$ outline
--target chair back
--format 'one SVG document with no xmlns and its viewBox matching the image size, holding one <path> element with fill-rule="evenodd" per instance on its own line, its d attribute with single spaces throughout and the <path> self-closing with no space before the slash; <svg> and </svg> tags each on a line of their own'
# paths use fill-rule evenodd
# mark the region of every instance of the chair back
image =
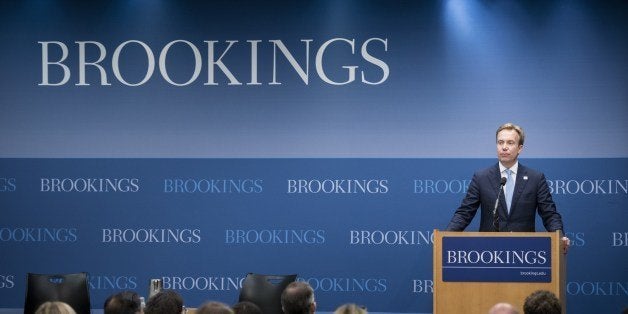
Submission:
<svg viewBox="0 0 628 314">
<path fill-rule="evenodd" d="M 249 301 L 258 305 L 264 314 L 282 314 L 281 297 L 282 292 L 290 283 L 295 281 L 297 276 L 296 274 L 286 275 L 266 275 L 249 273 L 246 277 L 244 281 L 240 292 L 239 301 Z"/>
<path fill-rule="evenodd" d="M 24 309 L 25 314 L 34 314 L 40 305 L 48 301 L 61 301 L 67 303 L 74 309 L 77 314 L 90 314 L 90 302 L 87 273 L 64 274 L 40 274 L 28 273 L 27 278 L 27 285 Z"/>
</svg>

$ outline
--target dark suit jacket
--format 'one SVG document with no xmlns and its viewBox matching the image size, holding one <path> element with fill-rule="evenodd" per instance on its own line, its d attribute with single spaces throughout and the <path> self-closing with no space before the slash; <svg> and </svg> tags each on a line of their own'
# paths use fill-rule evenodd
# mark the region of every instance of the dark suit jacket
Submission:
<svg viewBox="0 0 628 314">
<path fill-rule="evenodd" d="M 535 231 L 535 215 L 537 210 L 547 231 L 563 230 L 562 220 L 552 199 L 544 174 L 526 167 L 519 163 L 511 207 L 510 214 L 508 214 L 504 194 L 501 195 L 498 208 L 500 231 L 531 232 Z M 493 166 L 479 171 L 474 174 L 465 197 L 447 227 L 447 231 L 463 231 L 470 223 L 480 206 L 481 214 L 480 231 L 493 231 L 493 209 L 500 185 L 501 176 L 498 163 Z"/>
</svg>

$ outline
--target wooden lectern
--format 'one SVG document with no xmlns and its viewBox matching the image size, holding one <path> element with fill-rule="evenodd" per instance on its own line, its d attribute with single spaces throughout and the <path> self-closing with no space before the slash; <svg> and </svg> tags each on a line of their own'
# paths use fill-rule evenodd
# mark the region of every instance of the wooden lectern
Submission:
<svg viewBox="0 0 628 314">
<path fill-rule="evenodd" d="M 560 232 L 441 232 L 435 229 L 433 251 L 433 279 L 434 283 L 433 314 L 467 313 L 471 314 L 476 313 L 486 314 L 491 307 L 497 303 L 504 302 L 510 303 L 523 313 L 523 306 L 526 296 L 537 290 L 547 290 L 553 292 L 561 302 L 563 313 L 566 313 L 565 283 L 566 277 L 565 261 Z M 547 257 L 543 252 L 539 253 L 532 248 L 528 251 L 521 246 L 528 246 L 528 242 L 539 242 L 548 247 Z M 468 244 L 472 247 L 468 249 L 455 248 L 459 242 L 463 246 Z M 545 267 L 534 267 L 536 262 L 547 261 Z M 484 267 L 481 262 L 493 262 L 492 267 Z M 547 274 L 543 282 L 536 282 L 542 276 L 538 274 Z M 511 280 L 510 275 L 522 276 L 522 280 L 517 279 Z M 531 264 L 521 265 L 520 261 L 528 262 Z M 459 264 L 452 264 L 452 262 L 466 262 Z"/>
</svg>

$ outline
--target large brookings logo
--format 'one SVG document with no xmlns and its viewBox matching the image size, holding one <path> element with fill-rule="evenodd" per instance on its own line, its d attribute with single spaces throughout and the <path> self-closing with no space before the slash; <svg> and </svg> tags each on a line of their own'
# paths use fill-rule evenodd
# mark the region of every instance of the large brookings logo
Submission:
<svg viewBox="0 0 628 314">
<path fill-rule="evenodd" d="M 110 85 L 114 82 L 128 86 L 141 86 L 153 79 L 157 67 L 161 79 L 171 85 L 178 86 L 186 86 L 201 81 L 204 86 L 229 85 L 281 85 L 279 65 L 287 64 L 293 69 L 305 85 L 309 85 L 311 76 L 319 78 L 322 83 L 333 85 L 344 85 L 358 82 L 367 85 L 378 85 L 384 83 L 389 77 L 390 69 L 387 63 L 377 56 L 387 53 L 388 45 L 388 38 L 369 38 L 361 42 L 355 39 L 333 38 L 319 43 L 311 39 L 303 39 L 289 44 L 297 48 L 290 50 L 282 40 L 277 39 L 265 41 L 257 39 L 249 40 L 237 40 L 193 42 L 181 39 L 171 41 L 157 51 L 147 43 L 139 40 L 127 40 L 114 47 L 108 47 L 97 41 L 77 41 L 70 43 L 58 41 L 39 41 L 41 48 L 41 63 L 42 69 L 40 86 L 62 86 L 73 82 L 75 86 Z M 192 70 L 183 74 L 184 79 L 176 78 L 181 69 L 174 70 L 172 64 L 176 64 L 186 62 L 194 64 Z M 337 58 L 339 53 L 342 56 L 350 56 L 346 64 L 329 66 L 326 60 Z M 310 66 L 313 62 L 315 75 L 311 74 Z M 73 75 L 79 79 L 70 83 L 70 79 Z M 132 63 L 134 68 L 123 67 Z M 243 72 L 242 65 L 249 65 Z M 145 68 L 136 66 L 145 63 Z M 228 82 L 219 82 L 224 77 Z M 317 43 L 319 48 L 313 48 Z"/>
</svg>

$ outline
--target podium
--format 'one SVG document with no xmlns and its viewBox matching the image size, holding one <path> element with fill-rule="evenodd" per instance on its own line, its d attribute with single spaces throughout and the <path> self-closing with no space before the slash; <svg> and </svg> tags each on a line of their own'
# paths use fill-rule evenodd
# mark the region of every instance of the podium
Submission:
<svg viewBox="0 0 628 314">
<path fill-rule="evenodd" d="M 435 229 L 433 251 L 433 279 L 434 283 L 433 314 L 462 313 L 477 313 L 486 314 L 491 307 L 497 303 L 504 302 L 510 303 L 523 313 L 523 305 L 527 296 L 537 290 L 547 290 L 552 292 L 561 300 L 562 312 L 566 313 L 565 291 L 566 269 L 560 232 L 442 232 Z"/>
</svg>

